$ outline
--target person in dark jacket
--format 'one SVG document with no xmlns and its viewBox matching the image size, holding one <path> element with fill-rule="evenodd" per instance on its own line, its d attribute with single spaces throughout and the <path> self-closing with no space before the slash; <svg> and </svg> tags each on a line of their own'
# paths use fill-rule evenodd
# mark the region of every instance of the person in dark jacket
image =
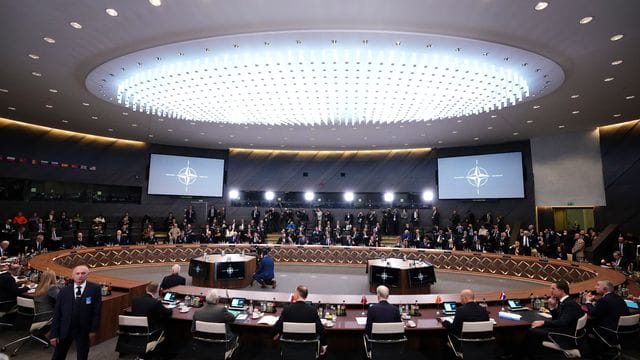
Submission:
<svg viewBox="0 0 640 360">
<path fill-rule="evenodd" d="M 389 288 L 383 285 L 377 286 L 376 292 L 378 300 L 378 304 L 374 304 L 368 309 L 367 318 L 365 329 L 365 333 L 371 337 L 372 323 L 381 323 L 398 322 L 402 321 L 398 307 L 397 307 L 388 303 L 389 292 Z"/>
<path fill-rule="evenodd" d="M 18 286 L 14 277 L 19 275 L 22 268 L 20 265 L 11 265 L 8 270 L 0 275 L 0 311 L 6 312 L 12 309 L 16 304 L 18 296 L 28 291 L 30 289 L 26 286 Z"/>
<path fill-rule="evenodd" d="M 164 307 L 159 299 L 154 296 L 156 295 L 158 290 L 158 283 L 152 282 L 146 285 L 146 293 L 140 297 L 132 300 L 131 313 L 134 316 L 145 316 L 147 317 L 149 329 L 152 331 L 159 329 L 166 329 L 167 321 L 171 316 L 172 310 Z"/>
<path fill-rule="evenodd" d="M 171 268 L 171 274 L 164 277 L 160 285 L 159 290 L 159 294 L 161 295 L 167 290 L 175 286 L 182 285 L 186 285 L 186 279 L 180 275 L 181 268 L 179 264 L 174 264 Z"/>
<path fill-rule="evenodd" d="M 456 310 L 453 322 L 446 320 L 441 323 L 453 336 L 452 339 L 454 339 L 461 336 L 464 321 L 465 322 L 470 322 L 489 321 L 489 315 L 486 308 L 475 302 L 475 296 L 472 290 L 466 289 L 461 291 L 460 296 L 460 302 L 462 305 L 456 308 Z M 455 346 L 458 346 L 456 342 Z"/>
<path fill-rule="evenodd" d="M 278 338 L 282 335 L 284 322 L 305 323 L 316 323 L 316 334 L 319 338 L 321 346 L 320 355 L 324 355 L 327 349 L 327 339 L 325 329 L 321 322 L 315 307 L 306 303 L 305 301 L 308 294 L 308 288 L 300 284 L 293 293 L 293 303 L 284 308 L 278 320 L 273 327 L 274 339 Z"/>
<path fill-rule="evenodd" d="M 262 253 L 260 262 L 256 271 L 253 275 L 252 286 L 254 280 L 260 283 L 261 287 L 264 288 L 268 285 L 272 285 L 272 289 L 276 287 L 276 283 L 274 271 L 274 261 L 270 254 L 269 255 L 270 250 L 269 248 L 265 248 Z"/>
<path fill-rule="evenodd" d="M 52 360 L 65 359 L 72 342 L 76 341 L 77 360 L 87 359 L 90 345 L 95 342 L 96 335 L 100 325 L 100 318 L 102 301 L 101 288 L 98 284 L 88 282 L 89 270 L 86 265 L 78 265 L 73 270 L 71 275 L 73 282 L 60 291 L 57 298 L 50 335 L 50 344 L 55 347 Z"/>
<path fill-rule="evenodd" d="M 618 339 L 615 333 L 620 316 L 624 316 L 629 315 L 629 310 L 624 300 L 614 292 L 614 285 L 608 280 L 597 281 L 595 288 L 596 293 L 601 296 L 599 300 L 595 301 L 596 296 L 590 292 L 584 295 L 584 300 L 589 318 L 588 325 L 589 329 L 600 334 L 595 338 L 601 338 L 609 344 L 614 345 L 618 345 Z M 600 341 L 590 342 L 594 348 L 594 353 L 602 353 L 604 350 Z"/>
</svg>

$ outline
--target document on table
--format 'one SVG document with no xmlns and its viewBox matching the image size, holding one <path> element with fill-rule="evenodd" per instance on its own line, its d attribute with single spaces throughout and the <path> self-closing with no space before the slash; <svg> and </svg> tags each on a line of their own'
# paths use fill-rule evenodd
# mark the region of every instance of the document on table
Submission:
<svg viewBox="0 0 640 360">
<path fill-rule="evenodd" d="M 272 326 L 276 323 L 279 317 L 274 316 L 270 315 L 266 315 L 268 316 L 264 316 L 256 323 L 260 324 L 264 324 Z"/>
<path fill-rule="evenodd" d="M 355 318 L 358 325 L 366 325 L 366 323 L 367 317 L 357 317 Z"/>
</svg>

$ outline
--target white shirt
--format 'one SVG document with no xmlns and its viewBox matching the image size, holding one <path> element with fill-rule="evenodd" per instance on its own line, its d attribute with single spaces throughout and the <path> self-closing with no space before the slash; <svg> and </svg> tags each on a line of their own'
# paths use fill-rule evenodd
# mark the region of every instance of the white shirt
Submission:
<svg viewBox="0 0 640 360">
<path fill-rule="evenodd" d="M 79 285 L 74 282 L 74 297 L 79 297 L 75 294 L 77 294 L 77 288 L 80 287 L 80 293 L 83 294 L 86 286 L 86 281 Z M 80 297 L 82 296 L 81 294 Z"/>
</svg>

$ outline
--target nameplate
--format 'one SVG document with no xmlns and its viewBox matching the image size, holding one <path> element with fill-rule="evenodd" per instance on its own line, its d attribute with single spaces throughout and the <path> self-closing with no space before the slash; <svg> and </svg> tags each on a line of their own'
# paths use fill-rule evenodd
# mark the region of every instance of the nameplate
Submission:
<svg viewBox="0 0 640 360">
<path fill-rule="evenodd" d="M 510 259 L 513 258 L 509 255 L 503 255 L 502 258 L 505 259 Z"/>
<path fill-rule="evenodd" d="M 539 259 L 538 261 L 542 263 L 548 263 L 548 260 L 546 259 Z"/>
<path fill-rule="evenodd" d="M 228 244 L 228 246 L 232 248 L 236 246 L 236 244 Z"/>
<path fill-rule="evenodd" d="M 327 245 L 325 245 L 321 247 L 324 249 L 328 249 L 331 247 Z"/>
<path fill-rule="evenodd" d="M 480 252 L 473 252 L 471 253 L 475 256 L 481 256 L 484 254 Z"/>
<path fill-rule="evenodd" d="M 185 246 L 182 244 L 176 244 L 177 249 L 178 248 L 181 248 Z"/>
<path fill-rule="evenodd" d="M 428 250 L 424 249 L 417 249 L 418 252 L 425 252 Z"/>
<path fill-rule="evenodd" d="M 125 250 L 127 250 L 131 247 L 127 246 L 121 246 L 120 249 Z"/>
</svg>

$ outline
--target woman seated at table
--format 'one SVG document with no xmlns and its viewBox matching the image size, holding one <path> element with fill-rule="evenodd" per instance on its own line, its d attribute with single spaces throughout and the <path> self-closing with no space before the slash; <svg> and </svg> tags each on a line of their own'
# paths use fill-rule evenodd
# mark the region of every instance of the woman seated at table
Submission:
<svg viewBox="0 0 640 360">
<path fill-rule="evenodd" d="M 58 294 L 60 290 L 60 286 L 58 285 L 55 273 L 51 270 L 45 270 L 40 276 L 40 280 L 34 294 L 34 300 L 35 310 L 37 314 L 42 314 L 36 320 L 37 322 L 42 321 L 48 321 L 53 318 L 53 314 L 55 307 Z"/>
</svg>

